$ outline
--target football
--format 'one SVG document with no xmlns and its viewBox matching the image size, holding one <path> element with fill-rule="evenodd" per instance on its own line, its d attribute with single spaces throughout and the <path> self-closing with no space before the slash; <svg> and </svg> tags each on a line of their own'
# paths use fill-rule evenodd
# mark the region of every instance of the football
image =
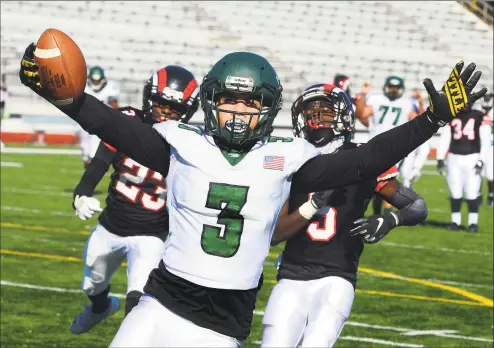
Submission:
<svg viewBox="0 0 494 348">
<path fill-rule="evenodd" d="M 87 71 L 85 59 L 78 45 L 67 35 L 59 30 L 50 28 L 44 31 L 37 43 L 37 47 L 34 53 L 34 58 L 37 62 L 39 66 L 39 74 L 41 84 L 48 94 L 51 102 L 57 106 L 63 106 L 72 104 L 74 100 L 82 95 L 86 85 L 87 75 Z"/>
</svg>

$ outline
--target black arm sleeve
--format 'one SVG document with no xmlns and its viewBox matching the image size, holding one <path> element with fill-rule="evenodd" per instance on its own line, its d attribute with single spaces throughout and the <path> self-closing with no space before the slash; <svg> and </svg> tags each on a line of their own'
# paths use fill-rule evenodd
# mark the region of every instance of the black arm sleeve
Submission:
<svg viewBox="0 0 494 348">
<path fill-rule="evenodd" d="M 316 156 L 307 162 L 294 174 L 292 184 L 292 192 L 299 193 L 316 192 L 350 185 L 364 179 L 375 178 L 397 163 L 415 149 L 434 135 L 438 131 L 438 126 L 432 123 L 426 112 L 408 122 L 373 138 L 369 142 L 354 149 L 341 151 L 334 154 L 328 154 Z"/>
<path fill-rule="evenodd" d="M 111 108 L 102 103 L 94 97 L 85 93 L 78 103 L 69 108 L 60 109 L 78 123 L 88 132 L 96 135 L 106 142 L 142 165 L 160 173 L 165 177 L 167 176 L 170 158 L 169 157 L 170 152 L 169 145 L 160 134 L 149 125 L 132 118 L 128 117 L 117 110 Z"/>
<path fill-rule="evenodd" d="M 96 187 L 103 177 L 108 170 L 108 169 L 117 153 L 109 149 L 106 145 L 101 142 L 98 148 L 94 157 L 88 165 L 79 182 L 74 191 L 74 198 L 76 195 L 83 196 L 92 196 Z"/>
<path fill-rule="evenodd" d="M 400 209 L 395 213 L 398 217 L 399 221 L 399 225 L 413 226 L 425 220 L 428 214 L 428 210 L 425 202 L 423 198 L 412 190 L 399 183 L 396 190 L 390 197 L 382 197 L 395 207 Z"/>
</svg>

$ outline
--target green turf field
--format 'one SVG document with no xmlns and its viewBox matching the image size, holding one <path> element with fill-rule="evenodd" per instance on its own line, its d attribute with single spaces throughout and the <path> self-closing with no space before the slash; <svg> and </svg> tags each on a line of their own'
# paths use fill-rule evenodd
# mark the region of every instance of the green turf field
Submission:
<svg viewBox="0 0 494 348">
<path fill-rule="evenodd" d="M 493 209 L 482 205 L 480 213 L 480 233 L 449 232 L 438 225 L 449 221 L 449 205 L 445 180 L 434 174 L 430 166 L 427 172 L 416 185 L 416 190 L 425 197 L 429 208 L 428 225 L 411 228 L 399 228 L 378 244 L 366 247 L 361 262 L 358 288 L 351 316 L 337 343 L 336 347 L 375 347 L 390 346 L 415 347 L 493 347 Z M 123 310 L 94 328 L 91 332 L 80 336 L 72 336 L 69 331 L 70 322 L 82 308 L 84 297 L 79 290 L 83 264 L 81 260 L 86 238 L 96 223 L 96 219 L 84 222 L 75 217 L 71 205 L 72 191 L 83 171 L 80 156 L 63 155 L 2 154 L 1 183 L 1 347 L 105 347 L 110 343 L 123 317 Z M 281 247 L 272 250 L 265 266 L 266 281 L 259 297 L 251 336 L 246 346 L 259 346 L 262 332 L 262 313 L 274 283 L 275 275 L 273 264 Z M 126 288 L 125 267 L 117 272 L 112 285 L 112 293 L 124 294 Z M 108 175 L 98 187 L 98 198 L 104 203 Z M 466 205 L 462 220 L 466 223 Z"/>
</svg>

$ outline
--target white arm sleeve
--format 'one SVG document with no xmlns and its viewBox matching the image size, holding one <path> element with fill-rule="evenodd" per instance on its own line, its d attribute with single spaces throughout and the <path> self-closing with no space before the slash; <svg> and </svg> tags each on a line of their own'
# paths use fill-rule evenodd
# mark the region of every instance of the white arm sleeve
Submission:
<svg viewBox="0 0 494 348">
<path fill-rule="evenodd" d="M 488 124 L 484 124 L 480 126 L 479 131 L 481 148 L 480 153 L 481 155 L 481 159 L 484 163 L 488 163 L 489 150 L 491 139 L 491 126 Z"/>
<path fill-rule="evenodd" d="M 442 130 L 441 131 L 438 148 L 436 154 L 436 159 L 439 160 L 444 160 L 445 157 L 450 145 L 451 139 L 451 131 L 452 131 L 450 126 L 449 124 L 445 126 L 444 126 Z"/>
</svg>

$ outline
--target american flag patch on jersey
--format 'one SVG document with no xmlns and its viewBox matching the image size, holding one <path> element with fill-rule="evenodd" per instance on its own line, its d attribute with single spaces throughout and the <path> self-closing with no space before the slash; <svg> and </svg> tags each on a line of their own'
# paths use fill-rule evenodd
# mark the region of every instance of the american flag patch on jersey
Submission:
<svg viewBox="0 0 494 348">
<path fill-rule="evenodd" d="M 263 166 L 264 169 L 283 170 L 284 168 L 284 163 L 285 159 L 284 156 L 265 156 Z"/>
</svg>

